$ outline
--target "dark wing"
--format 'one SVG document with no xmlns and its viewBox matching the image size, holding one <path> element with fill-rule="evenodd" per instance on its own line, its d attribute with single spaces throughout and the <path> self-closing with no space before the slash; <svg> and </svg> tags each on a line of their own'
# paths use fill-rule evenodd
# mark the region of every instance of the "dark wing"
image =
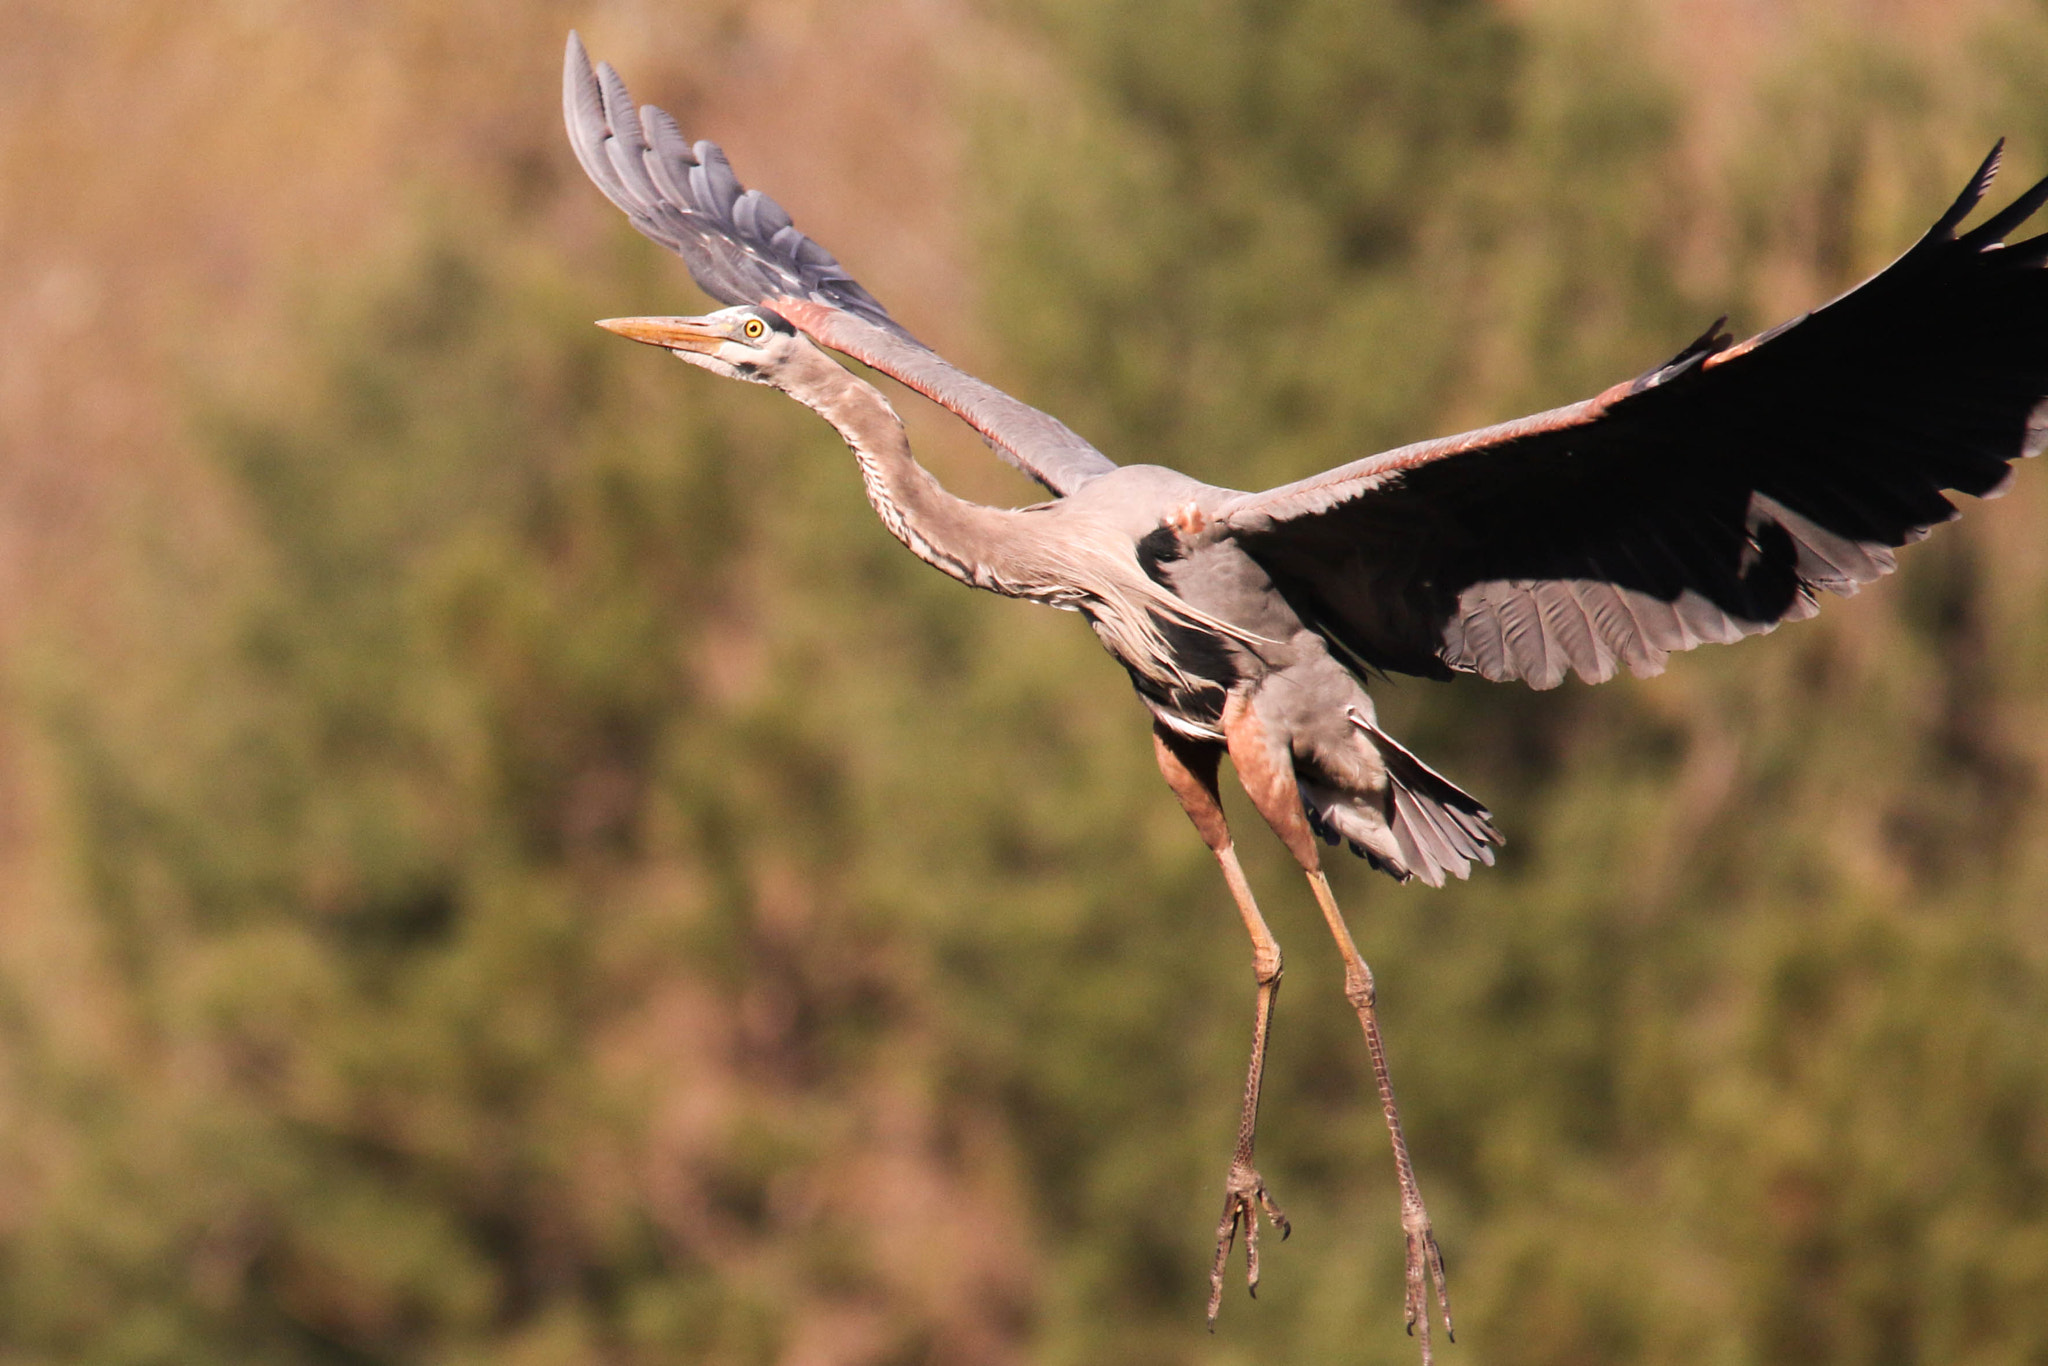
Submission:
<svg viewBox="0 0 2048 1366">
<path fill-rule="evenodd" d="M 970 423 L 1000 454 L 1056 494 L 1067 494 L 1115 464 L 1058 421 L 952 366 L 912 337 L 830 254 L 796 228 L 787 212 L 764 194 L 741 187 L 721 150 L 709 141 L 688 142 L 670 116 L 654 106 L 635 107 L 624 84 L 608 63 L 593 69 L 578 36 L 569 34 L 564 69 L 564 114 L 570 141 L 585 172 L 643 234 L 679 254 L 703 291 L 727 305 L 756 304 L 774 308 L 819 342 L 875 368 L 945 406 Z"/>
<path fill-rule="evenodd" d="M 1882 273 L 1820 309 L 1736 346 L 1715 327 L 1666 365 L 1579 404 L 1454 437 L 1401 448 L 1222 506 L 1217 514 L 1308 620 L 1367 666 L 1438 676 L 1454 670 L 1554 687 L 1568 670 L 1597 683 L 1625 666 L 1640 677 L 1660 671 L 1669 652 L 1738 639 L 1814 613 L 1821 589 L 1843 595 L 1894 568 L 1893 550 L 1955 515 L 1947 489 L 1988 498 L 2002 489 L 2014 458 L 2035 454 L 2048 434 L 2048 235 L 2004 247 L 2003 239 L 2048 200 L 2047 180 L 1967 234 L 1956 231 L 1987 190 L 2001 156 L 1995 148 L 1964 193 L 1920 242 Z"/>
</svg>

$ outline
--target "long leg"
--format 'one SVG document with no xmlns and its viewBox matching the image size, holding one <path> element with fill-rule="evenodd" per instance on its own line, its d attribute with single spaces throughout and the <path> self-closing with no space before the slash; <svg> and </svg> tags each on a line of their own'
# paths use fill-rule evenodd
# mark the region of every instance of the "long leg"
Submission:
<svg viewBox="0 0 2048 1366">
<path fill-rule="evenodd" d="M 1431 1362 L 1430 1329 L 1424 1271 L 1434 1286 L 1447 1336 L 1455 1340 L 1443 1261 L 1417 1182 L 1404 1137 L 1376 1015 L 1376 991 L 1370 968 L 1356 949 L 1321 868 L 1310 868 L 1306 872 L 1323 914 L 1345 962 L 1347 999 L 1353 1004 L 1362 1025 L 1392 1145 L 1400 1191 L 1403 1227 L 1407 1245 L 1405 1313 L 1411 1334 L 1419 1324 L 1424 1366 Z"/>
<path fill-rule="evenodd" d="M 1406 1247 L 1406 1325 L 1412 1335 L 1419 1325 L 1423 1366 L 1432 1363 L 1431 1328 L 1426 1292 L 1433 1283 L 1447 1336 L 1454 1340 L 1444 1267 L 1407 1150 L 1376 1016 L 1376 991 L 1371 971 L 1356 947 L 1323 873 L 1313 832 L 1309 827 L 1287 747 L 1261 720 L 1247 698 L 1234 695 L 1223 717 L 1229 753 L 1241 782 L 1256 807 L 1300 863 L 1345 964 L 1346 995 L 1356 1011 L 1364 1033 L 1393 1150 L 1399 1186 Z"/>
<path fill-rule="evenodd" d="M 1163 775 L 1219 864 L 1253 943 L 1254 971 L 1257 984 L 1253 1038 L 1239 1131 L 1226 1182 L 1226 1198 L 1218 1229 L 1207 1314 L 1212 1330 L 1221 1306 L 1226 1263 L 1241 1226 L 1245 1236 L 1248 1287 L 1255 1296 L 1259 1279 L 1258 1212 L 1261 1207 L 1284 1240 L 1290 1231 L 1287 1219 L 1271 1198 L 1252 1160 L 1264 1062 L 1283 966 L 1281 951 L 1258 909 L 1235 853 L 1218 795 L 1217 777 L 1222 747 L 1189 740 L 1155 724 L 1155 753 Z"/>
</svg>

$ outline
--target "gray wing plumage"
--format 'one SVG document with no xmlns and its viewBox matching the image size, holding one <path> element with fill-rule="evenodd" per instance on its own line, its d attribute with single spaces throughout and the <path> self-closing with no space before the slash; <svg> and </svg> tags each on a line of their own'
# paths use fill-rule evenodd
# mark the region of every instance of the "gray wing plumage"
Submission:
<svg viewBox="0 0 2048 1366">
<path fill-rule="evenodd" d="M 624 83 L 607 63 L 593 67 L 577 34 L 569 34 L 565 58 L 563 100 L 568 137 L 585 172 L 640 232 L 681 256 L 697 284 L 713 298 L 730 305 L 753 304 L 774 308 L 819 342 L 874 367 L 947 407 L 974 426 L 999 454 L 1060 496 L 1116 466 L 1057 420 L 952 366 L 909 334 L 827 251 L 800 231 L 776 201 L 739 183 L 721 149 L 707 141 L 689 142 L 669 115 L 654 106 L 635 107 Z"/>
<path fill-rule="evenodd" d="M 1585 402 L 1451 438 L 1411 445 L 1225 505 L 1216 513 L 1310 622 L 1373 667 L 1437 676 L 1456 670 L 1551 687 L 1570 672 L 1597 683 L 1625 667 L 1640 676 L 1658 672 L 1671 652 L 1754 634 L 1815 613 L 1820 590 L 1845 595 L 1894 568 L 1893 551 L 1956 514 L 1946 490 L 1990 497 L 2002 489 L 2014 459 L 2036 453 L 2048 432 L 2048 235 L 2006 246 L 2003 239 L 2048 201 L 2047 180 L 1966 234 L 1956 231 L 1986 192 L 2000 158 L 1997 148 L 1931 232 L 1889 268 L 1826 306 L 1738 345 L 1714 328 L 1667 364 Z"/>
</svg>

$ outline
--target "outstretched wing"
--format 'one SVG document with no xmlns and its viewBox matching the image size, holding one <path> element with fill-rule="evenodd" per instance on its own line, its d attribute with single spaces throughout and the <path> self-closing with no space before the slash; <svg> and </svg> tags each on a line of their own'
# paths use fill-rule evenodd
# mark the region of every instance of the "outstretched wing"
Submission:
<svg viewBox="0 0 2048 1366">
<path fill-rule="evenodd" d="M 1966 234 L 1957 232 L 1996 174 L 2002 143 L 1928 235 L 1883 272 L 1822 308 L 1737 345 L 1714 328 L 1667 364 L 1585 402 L 1470 433 L 1398 449 L 1224 505 L 1219 516 L 1310 621 L 1369 666 L 1432 675 L 1458 670 L 1550 688 L 1569 670 L 1594 683 L 1625 666 L 1640 677 L 1660 671 L 1669 652 L 1738 639 L 1814 613 L 1821 589 L 1845 595 L 1894 568 L 1893 550 L 1957 514 L 1945 491 L 1992 497 L 2006 484 L 2012 459 L 2036 453 L 2048 435 L 2048 235 L 2005 246 L 2002 240 L 2048 201 L 2047 180 Z"/>
<path fill-rule="evenodd" d="M 584 171 L 639 231 L 682 257 L 700 288 L 720 302 L 772 307 L 820 343 L 871 366 L 938 402 L 969 422 L 1000 454 L 1056 494 L 1065 495 L 1115 464 L 1057 420 L 958 370 L 911 336 L 830 254 L 800 231 L 777 202 L 738 183 L 723 152 L 709 141 L 689 142 L 669 115 L 652 105 L 636 109 L 623 82 L 607 63 L 593 69 L 578 35 L 568 37 L 564 75 L 564 115 L 570 140 Z"/>
</svg>

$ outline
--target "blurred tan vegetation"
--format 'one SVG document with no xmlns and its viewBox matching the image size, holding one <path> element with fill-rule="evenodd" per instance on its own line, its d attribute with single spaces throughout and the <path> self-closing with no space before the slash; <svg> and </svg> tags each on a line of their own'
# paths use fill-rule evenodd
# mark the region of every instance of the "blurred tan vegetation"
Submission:
<svg viewBox="0 0 2048 1366">
<path fill-rule="evenodd" d="M 718 383 L 590 328 L 594 317 L 696 308 L 686 277 L 585 185 L 559 133 L 557 78 L 567 27 L 782 201 L 922 337 L 1064 417 L 1111 452 L 1254 488 L 1390 444 L 1580 396 L 1668 356 L 1721 311 L 1761 328 L 1874 270 L 1931 222 L 1997 133 L 2013 138 L 2005 195 L 2048 166 L 2048 8 L 2028 0 L 615 0 L 13 2 L 0 13 L 0 1169 L 0 1363 L 1405 1362 L 1391 1174 L 1355 1026 L 1299 883 L 1236 813 L 1288 964 L 1260 1153 L 1297 1232 L 1205 1336 L 1204 1274 L 1250 1019 L 1248 956 L 1220 880 L 1152 771 L 1143 713 L 1075 620 L 944 583 L 881 534 L 830 431 L 774 394 Z M 1492 804 L 1511 841 L 1500 868 L 1441 893 L 1340 870 L 1339 893 L 1376 968 L 1409 1131 L 1454 1274 L 1456 1363 L 2025 1362 L 2048 1352 L 2048 492 L 2027 468 L 2011 493 L 1906 554 L 1902 575 L 1798 628 L 1595 690 L 1394 684 L 1379 691 L 1395 730 Z M 941 416 L 908 411 L 927 462 L 967 495 L 1022 502 L 1031 492 Z"/>
</svg>

